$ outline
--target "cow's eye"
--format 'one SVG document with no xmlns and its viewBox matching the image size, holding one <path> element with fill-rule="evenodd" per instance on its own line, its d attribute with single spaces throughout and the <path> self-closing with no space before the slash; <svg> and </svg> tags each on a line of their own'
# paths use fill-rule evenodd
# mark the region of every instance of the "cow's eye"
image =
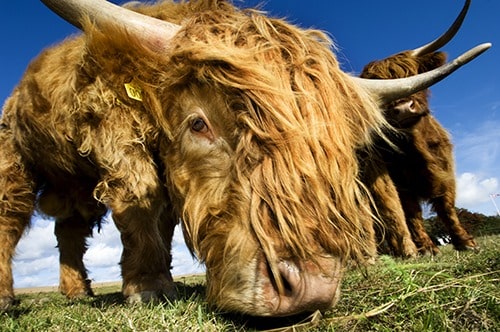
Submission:
<svg viewBox="0 0 500 332">
<path fill-rule="evenodd" d="M 201 118 L 197 118 L 193 120 L 191 124 L 191 129 L 196 132 L 200 133 L 204 133 L 208 132 L 209 129 L 207 125 L 203 119 Z"/>
</svg>

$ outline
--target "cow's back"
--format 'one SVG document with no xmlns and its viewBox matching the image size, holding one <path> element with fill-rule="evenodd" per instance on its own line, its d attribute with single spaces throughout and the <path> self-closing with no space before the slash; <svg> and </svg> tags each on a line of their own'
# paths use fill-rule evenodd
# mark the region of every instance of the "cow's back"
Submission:
<svg viewBox="0 0 500 332">
<path fill-rule="evenodd" d="M 2 123 L 11 129 L 20 152 L 29 164 L 36 165 L 36 170 L 41 177 L 56 181 L 61 175 L 93 178 L 98 179 L 103 169 L 116 162 L 121 149 L 131 141 L 136 141 L 144 145 L 151 145 L 145 139 L 144 131 L 152 130 L 153 126 L 149 117 L 140 109 L 136 109 L 127 98 L 125 88 L 111 88 L 105 74 L 96 74 L 86 53 L 83 37 L 78 36 L 42 52 L 29 66 L 24 76 L 4 106 Z"/>
<path fill-rule="evenodd" d="M 61 168 L 71 173 L 75 172 L 75 159 L 77 155 L 74 147 L 71 143 L 71 137 L 74 131 L 72 118 L 73 112 L 78 111 L 77 102 L 77 93 L 75 84 L 77 80 L 77 69 L 82 53 L 83 44 L 81 38 L 75 38 L 64 42 L 54 47 L 45 50 L 34 60 L 30 64 L 19 84 L 4 105 L 2 122 L 11 129 L 20 152 L 28 162 L 42 168 Z"/>
</svg>

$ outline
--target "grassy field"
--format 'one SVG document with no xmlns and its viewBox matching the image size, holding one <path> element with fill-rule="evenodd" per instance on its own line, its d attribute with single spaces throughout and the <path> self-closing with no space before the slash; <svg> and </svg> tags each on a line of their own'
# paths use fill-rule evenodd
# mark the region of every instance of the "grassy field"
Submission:
<svg viewBox="0 0 500 332">
<path fill-rule="evenodd" d="M 399 260 L 383 255 L 374 266 L 349 271 L 344 280 L 342 298 L 336 307 L 323 315 L 316 313 L 307 316 L 284 319 L 260 319 L 230 315 L 215 312 L 208 307 L 204 299 L 204 278 L 201 276 L 177 279 L 181 299 L 173 303 L 152 304 L 132 306 L 124 304 L 117 285 L 96 288 L 96 297 L 70 302 L 56 292 L 44 292 L 19 295 L 21 302 L 15 309 L 0 314 L 0 331 L 211 331 L 247 331 L 256 330 L 279 331 L 500 331 L 500 235 L 478 238 L 482 249 L 479 253 L 469 252 L 456 252 L 449 246 L 442 247 L 442 254 L 436 257 L 422 257 L 411 260 Z"/>
</svg>

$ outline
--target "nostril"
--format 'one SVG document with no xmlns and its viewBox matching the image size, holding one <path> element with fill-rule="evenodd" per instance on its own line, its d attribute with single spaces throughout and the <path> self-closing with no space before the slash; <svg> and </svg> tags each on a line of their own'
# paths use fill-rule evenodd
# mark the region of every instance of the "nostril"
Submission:
<svg viewBox="0 0 500 332">
<path fill-rule="evenodd" d="M 276 292 L 276 293 L 287 296 L 292 296 L 295 286 L 294 282 L 297 278 L 299 271 L 295 264 L 283 261 L 277 265 L 277 269 L 274 274 L 269 263 L 266 264 L 266 267 L 268 278 Z"/>
<path fill-rule="evenodd" d="M 408 107 L 410 111 L 410 112 L 415 113 L 416 111 L 415 103 L 411 98 L 408 103 Z"/>
<path fill-rule="evenodd" d="M 285 291 L 285 295 L 289 296 L 292 295 L 297 286 L 296 283 L 299 273 L 299 271 L 295 264 L 286 261 L 282 261 L 279 265 L 280 279 L 281 277 L 282 284 Z"/>
<path fill-rule="evenodd" d="M 282 278 L 283 285 L 285 293 L 285 295 L 291 295 L 293 293 L 293 289 L 291 284 L 286 280 L 288 279 Z"/>
</svg>

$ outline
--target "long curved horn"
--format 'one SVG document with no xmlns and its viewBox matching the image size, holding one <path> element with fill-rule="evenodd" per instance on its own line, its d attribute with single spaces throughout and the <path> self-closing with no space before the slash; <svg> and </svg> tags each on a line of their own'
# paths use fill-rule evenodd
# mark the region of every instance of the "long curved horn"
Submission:
<svg viewBox="0 0 500 332">
<path fill-rule="evenodd" d="M 89 17 L 98 26 L 106 24 L 118 24 L 123 26 L 132 35 L 139 37 L 151 50 L 159 52 L 166 51 L 169 47 L 169 41 L 179 30 L 180 26 L 175 24 L 154 18 L 126 9 L 111 3 L 104 0 L 41 0 L 44 4 L 61 17 L 77 28 L 82 29 L 82 22 L 85 17 Z"/>
<path fill-rule="evenodd" d="M 416 56 L 428 54 L 438 50 L 449 42 L 456 34 L 460 28 L 463 22 L 469 8 L 471 0 L 466 0 L 466 1 L 459 15 L 455 20 L 451 27 L 442 35 L 433 41 L 416 49 L 412 50 L 412 55 Z"/>
<path fill-rule="evenodd" d="M 485 43 L 475 47 L 461 55 L 452 61 L 442 66 L 427 72 L 406 78 L 392 79 L 367 79 L 356 77 L 352 77 L 357 83 L 363 87 L 374 96 L 377 97 L 381 105 L 409 96 L 417 92 L 425 89 L 442 80 L 459 68 L 472 60 L 487 50 L 491 47 L 491 43 Z"/>
</svg>

